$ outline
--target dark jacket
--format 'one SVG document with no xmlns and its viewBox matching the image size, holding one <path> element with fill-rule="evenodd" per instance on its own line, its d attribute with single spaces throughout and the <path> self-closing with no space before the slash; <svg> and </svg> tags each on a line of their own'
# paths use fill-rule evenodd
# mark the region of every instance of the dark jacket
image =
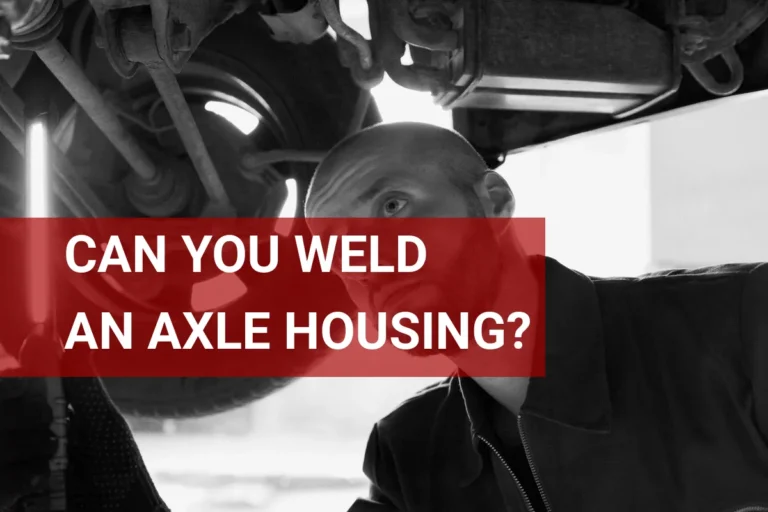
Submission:
<svg viewBox="0 0 768 512">
<path fill-rule="evenodd" d="M 688 271 L 659 272 L 638 278 L 616 279 L 590 279 L 548 259 L 546 265 L 546 377 L 532 379 L 519 419 L 525 450 L 550 512 L 768 512 L 768 264 L 732 265 Z M 372 483 L 370 499 L 357 501 L 349 512 L 385 511 L 418 512 L 523 512 L 528 508 L 502 459 L 482 439 L 492 438 L 487 420 L 488 396 L 471 379 L 455 376 L 412 397 L 374 426 L 367 448 L 363 470 Z"/>
</svg>

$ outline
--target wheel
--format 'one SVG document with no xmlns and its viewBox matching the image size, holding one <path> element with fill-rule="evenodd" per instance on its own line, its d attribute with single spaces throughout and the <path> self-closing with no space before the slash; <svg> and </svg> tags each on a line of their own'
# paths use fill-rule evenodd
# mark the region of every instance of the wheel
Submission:
<svg viewBox="0 0 768 512">
<path fill-rule="evenodd" d="M 348 134 L 360 93 L 349 73 L 338 61 L 335 41 L 329 35 L 311 45 L 294 45 L 272 41 L 266 23 L 252 10 L 233 18 L 210 35 L 178 78 L 217 169 L 237 169 L 236 162 L 228 161 L 246 144 L 263 149 L 287 148 L 292 149 L 327 150 Z M 178 418 L 202 416 L 225 411 L 264 397 L 289 384 L 293 378 L 106 378 L 103 382 L 121 412 L 139 417 Z M 115 209 L 115 216 L 138 216 L 122 188 L 115 186 L 129 171 L 112 153 L 111 147 L 80 110 L 73 108 L 59 126 L 59 144 L 67 146 L 67 153 L 86 174 L 86 179 L 105 202 Z M 129 80 L 120 79 L 109 68 L 103 53 L 92 45 L 72 45 L 80 53 L 75 55 L 94 82 L 118 94 L 117 105 L 128 104 L 148 112 L 151 131 L 133 122 L 135 134 L 161 147 L 165 151 L 184 153 L 174 132 L 155 129 L 166 124 L 169 120 L 148 79 L 140 74 Z M 243 185 L 241 176 L 220 171 L 226 189 L 235 190 L 250 187 L 246 193 L 233 198 L 239 216 L 274 217 L 284 198 L 273 183 L 250 183 Z M 204 106 L 212 97 L 250 111 L 261 120 L 258 130 L 247 134 L 223 125 L 220 117 Z M 314 164 L 280 164 L 275 166 L 283 177 L 295 180 L 297 196 L 296 217 L 303 216 L 301 207 L 314 168 Z M 117 297 L 117 291 L 100 283 L 86 296 L 114 305 L 124 304 L 125 297 Z M 248 209 L 247 198 L 259 193 L 269 206 L 257 212 Z M 37 76 L 24 76 L 24 82 L 46 80 L 54 89 L 59 87 L 46 72 L 37 67 Z M 371 102 L 362 126 L 374 124 L 381 121 L 375 103 Z M 92 39 L 92 25 L 80 22 L 82 37 Z M 201 205 L 194 202 L 183 215 L 200 215 Z M 104 162 L 116 162 L 107 173 L 104 168 Z M 129 125 L 134 117 L 125 115 Z"/>
</svg>

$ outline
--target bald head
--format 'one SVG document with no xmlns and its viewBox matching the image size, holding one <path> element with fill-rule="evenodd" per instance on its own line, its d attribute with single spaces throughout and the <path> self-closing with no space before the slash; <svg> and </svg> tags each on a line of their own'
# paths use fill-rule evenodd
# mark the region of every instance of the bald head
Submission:
<svg viewBox="0 0 768 512">
<path fill-rule="evenodd" d="M 487 169 L 483 160 L 465 139 L 453 131 L 421 123 L 379 124 L 351 136 L 332 149 L 318 167 L 309 188 L 305 210 L 309 230 L 316 235 L 345 235 L 358 225 L 350 219 L 408 218 L 413 219 L 511 217 L 514 201 L 506 181 L 496 173 Z M 499 277 L 500 256 L 486 260 L 480 265 L 472 265 L 477 261 L 476 248 L 495 238 L 500 246 L 509 231 L 490 228 L 492 224 L 510 224 L 504 223 L 454 223 L 446 229 L 433 230 L 443 236 L 432 237 L 429 248 L 441 256 L 432 260 L 428 270 L 420 271 L 418 278 L 410 274 L 360 277 L 346 272 L 337 272 L 359 310 L 364 312 L 433 311 L 446 304 L 484 303 L 488 291 L 493 289 Z M 420 279 L 417 287 L 413 287 L 413 279 Z"/>
<path fill-rule="evenodd" d="M 345 139 L 332 149 L 317 168 L 308 192 L 305 210 L 307 217 L 330 216 L 379 216 L 374 203 L 379 194 L 400 190 L 402 195 L 408 195 L 418 185 L 438 191 L 449 185 L 469 193 L 475 184 L 482 180 L 487 170 L 484 160 L 464 138 L 454 131 L 427 124 L 407 123 L 379 124 L 363 130 Z M 396 201 L 388 204 L 383 212 L 395 212 L 401 204 Z"/>
</svg>

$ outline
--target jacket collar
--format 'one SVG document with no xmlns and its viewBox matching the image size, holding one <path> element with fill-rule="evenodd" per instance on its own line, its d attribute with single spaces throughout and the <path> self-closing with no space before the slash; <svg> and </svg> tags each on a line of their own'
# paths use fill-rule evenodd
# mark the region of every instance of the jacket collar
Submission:
<svg viewBox="0 0 768 512">
<path fill-rule="evenodd" d="M 545 353 L 546 377 L 531 378 L 522 411 L 523 415 L 535 416 L 567 427 L 597 433 L 610 432 L 611 406 L 606 371 L 605 350 L 602 337 L 602 322 L 596 291 L 591 279 L 562 265 L 553 259 L 545 258 L 545 312 L 539 317 L 543 319 L 546 334 Z M 460 372 L 450 379 L 443 422 L 438 421 L 438 431 L 456 429 L 453 433 L 442 431 L 451 437 L 458 460 L 461 485 L 466 485 L 479 476 L 483 464 L 478 448 L 480 441 L 478 437 L 484 430 L 488 408 L 493 399 L 472 380 Z M 461 410 L 464 418 L 447 418 L 447 414 Z"/>
</svg>

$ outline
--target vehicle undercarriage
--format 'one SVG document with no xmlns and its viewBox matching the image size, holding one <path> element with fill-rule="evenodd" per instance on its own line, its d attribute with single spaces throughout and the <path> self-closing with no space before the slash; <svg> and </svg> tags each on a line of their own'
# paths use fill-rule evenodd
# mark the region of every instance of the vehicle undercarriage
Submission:
<svg viewBox="0 0 768 512">
<path fill-rule="evenodd" d="M 712 99 L 768 89 L 768 0 L 367 0 L 370 40 L 345 23 L 336 0 L 0 0 L 0 134 L 0 197 L 3 216 L 18 216 L 25 125 L 29 117 L 45 112 L 52 128 L 58 216 L 91 217 L 276 217 L 285 200 L 289 180 L 297 187 L 296 217 L 314 167 L 328 149 L 345 136 L 381 120 L 370 92 L 386 75 L 403 88 L 429 92 L 437 104 L 452 111 L 454 127 L 472 143 L 494 169 L 508 153 L 702 103 Z M 208 414 L 246 403 L 289 383 L 288 379 L 107 379 L 114 400 L 127 412 L 166 417 Z M 110 310 L 138 304 L 150 311 L 163 283 L 94 281 L 79 292 Z M 252 127 L 238 127 L 224 121 L 211 105 L 237 107 L 259 121 Z"/>
</svg>

